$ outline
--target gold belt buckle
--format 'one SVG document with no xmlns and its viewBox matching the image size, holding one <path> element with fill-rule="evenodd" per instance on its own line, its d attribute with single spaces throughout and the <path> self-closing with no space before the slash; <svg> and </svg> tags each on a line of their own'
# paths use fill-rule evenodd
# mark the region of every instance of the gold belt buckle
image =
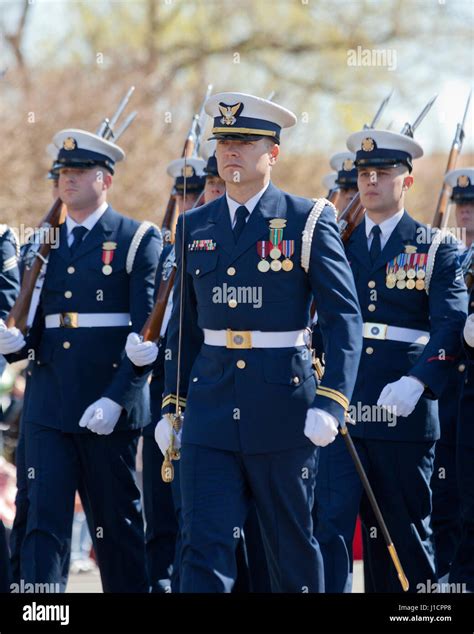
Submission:
<svg viewBox="0 0 474 634">
<path fill-rule="evenodd" d="M 226 331 L 226 348 L 231 349 L 252 349 L 251 331 L 235 331 L 228 329 Z"/>
<path fill-rule="evenodd" d="M 65 328 L 78 328 L 78 312 L 65 312 L 60 314 L 60 327 Z"/>
<path fill-rule="evenodd" d="M 366 338 L 381 340 L 385 340 L 387 332 L 388 324 L 369 322 L 365 322 L 363 330 L 363 337 Z"/>
</svg>

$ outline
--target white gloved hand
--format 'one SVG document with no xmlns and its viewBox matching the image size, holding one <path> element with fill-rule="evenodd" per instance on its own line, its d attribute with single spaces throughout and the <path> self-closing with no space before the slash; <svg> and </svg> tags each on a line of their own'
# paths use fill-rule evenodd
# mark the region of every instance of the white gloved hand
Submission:
<svg viewBox="0 0 474 634">
<path fill-rule="evenodd" d="M 3 320 L 0 320 L 0 354 L 9 354 L 17 352 L 23 348 L 25 344 L 25 338 L 19 329 L 15 327 L 8 328 Z"/>
<path fill-rule="evenodd" d="M 465 340 L 468 346 L 474 347 L 474 313 L 468 316 L 464 327 L 463 334 Z"/>
<path fill-rule="evenodd" d="M 338 433 L 338 422 L 336 418 L 327 412 L 318 408 L 310 408 L 307 412 L 305 424 L 304 433 L 315 445 L 323 447 L 326 446 L 334 441 Z"/>
<path fill-rule="evenodd" d="M 107 435 L 112 433 L 120 417 L 123 407 L 107 397 L 102 397 L 88 407 L 85 411 L 79 422 L 79 427 L 86 427 L 95 433 L 102 435 Z"/>
<path fill-rule="evenodd" d="M 164 456 L 170 445 L 172 436 L 174 436 L 174 449 L 179 450 L 181 446 L 181 442 L 182 428 L 177 434 L 173 429 L 171 424 L 167 417 L 164 417 L 157 423 L 154 434 L 156 442 Z"/>
<path fill-rule="evenodd" d="M 158 355 L 158 347 L 154 342 L 148 341 L 144 342 L 137 333 L 130 333 L 127 338 L 125 349 L 126 354 L 132 363 L 137 366 L 140 367 L 152 364 L 156 359 Z"/>
<path fill-rule="evenodd" d="M 385 386 L 382 391 L 377 402 L 378 406 L 383 407 L 397 416 L 407 417 L 412 413 L 419 399 L 423 393 L 425 388 L 421 381 L 411 376 L 405 376 L 395 382 L 390 383 Z"/>
</svg>

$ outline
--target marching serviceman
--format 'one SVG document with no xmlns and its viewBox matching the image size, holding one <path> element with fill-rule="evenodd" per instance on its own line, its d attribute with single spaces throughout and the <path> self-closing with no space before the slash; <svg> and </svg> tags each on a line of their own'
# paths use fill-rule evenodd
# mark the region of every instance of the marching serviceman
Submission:
<svg viewBox="0 0 474 634">
<path fill-rule="evenodd" d="M 358 191 L 357 180 L 357 169 L 354 164 L 355 154 L 351 152 L 338 152 L 332 156 L 330 160 L 330 164 L 331 168 L 337 171 L 337 176 L 335 180 L 335 184 L 338 188 L 338 194 L 336 202 L 336 206 L 339 212 L 343 211 Z"/>
<path fill-rule="evenodd" d="M 59 196 L 67 207 L 67 219 L 60 227 L 58 248 L 51 249 L 39 305 L 32 328 L 26 340 L 14 328 L 0 331 L 0 352 L 11 353 L 9 361 L 25 358 L 34 359 L 23 416 L 29 503 L 27 527 L 22 549 L 21 575 L 26 583 L 61 583 L 63 556 L 70 544 L 75 493 L 81 482 L 87 495 L 86 512 L 94 529 L 94 542 L 104 592 L 148 592 L 140 494 L 135 482 L 135 455 L 140 429 L 149 420 L 149 392 L 146 372 L 139 378 L 123 352 L 129 330 L 140 330 L 153 306 L 153 285 L 161 247 L 160 234 L 150 223 L 139 223 L 114 211 L 106 201 L 116 163 L 125 157 L 120 148 L 96 135 L 77 129 L 59 131 L 53 141 L 59 149 Z"/>
<path fill-rule="evenodd" d="M 150 388 L 151 410 L 151 421 L 143 430 L 143 487 L 146 530 L 146 548 L 148 569 L 151 591 L 157 593 L 177 591 L 178 566 L 175 557 L 175 547 L 178 534 L 179 505 L 179 481 L 177 477 L 171 488 L 161 477 L 161 469 L 162 455 L 154 439 L 155 424 L 160 418 L 161 404 L 164 387 L 164 354 L 166 346 L 166 333 L 172 306 L 172 295 L 170 295 L 163 325 L 158 357 L 156 360 L 156 347 L 146 342 L 142 342 L 138 334 L 130 333 L 127 340 L 126 352 L 132 363 L 140 367 L 154 363 Z M 174 190 L 179 215 L 193 207 L 201 196 L 205 185 L 205 172 L 206 162 L 200 158 L 179 159 L 170 162 L 166 172 L 174 178 Z M 162 278 L 170 274 L 175 258 L 173 245 L 165 244 L 158 265 L 155 283 L 155 298 Z M 187 169 L 186 186 L 186 197 L 184 197 L 185 165 Z"/>
<path fill-rule="evenodd" d="M 445 389 L 439 400 L 439 412 L 441 436 L 436 445 L 434 469 L 431 484 L 433 495 L 432 523 L 435 545 L 438 579 L 441 584 L 448 581 L 450 568 L 461 537 L 461 501 L 457 476 L 456 443 L 462 387 L 466 379 L 466 362 L 462 355 L 456 362 L 449 374 L 449 380 Z M 451 200 L 455 208 L 456 227 L 462 230 L 459 257 L 462 266 L 467 265 L 472 257 L 472 246 L 474 238 L 474 185 L 474 168 L 462 168 L 449 171 L 443 180 L 452 188 Z"/>
<path fill-rule="evenodd" d="M 472 283 L 474 274 L 474 167 L 452 171 L 447 176 L 448 182 L 453 187 L 452 198 L 456 205 L 456 217 L 458 226 L 466 228 L 466 244 L 469 248 L 464 257 L 463 268 L 470 278 L 469 314 L 463 332 L 466 371 L 461 398 L 457 431 L 456 457 L 458 478 L 461 524 L 461 534 L 450 570 L 449 583 L 466 584 L 460 588 L 468 592 L 474 592 L 474 415 L 474 292 Z"/>
<path fill-rule="evenodd" d="M 430 480 L 433 468 L 435 442 L 439 437 L 437 398 L 442 392 L 460 348 L 460 334 L 465 320 L 466 294 L 455 242 L 419 223 L 409 216 L 404 207 L 405 193 L 412 185 L 412 160 L 422 155 L 422 147 L 410 137 L 386 131 L 365 130 L 350 135 L 347 145 L 356 155 L 359 193 L 366 211 L 365 220 L 353 232 L 345 247 L 355 280 L 364 321 L 363 350 L 351 406 L 351 415 L 356 424 L 351 433 L 409 582 L 411 592 L 417 592 L 429 582 L 436 582 L 433 538 L 430 524 L 431 504 Z M 316 492 L 317 536 L 322 548 L 328 592 L 350 591 L 352 564 L 352 539 L 363 488 L 346 448 L 339 437 L 334 444 L 321 452 L 321 475 Z M 379 528 L 364 498 L 360 514 L 367 534 L 368 551 L 363 555 L 376 592 L 400 592 L 401 587 Z"/>
<path fill-rule="evenodd" d="M 0 227 L 0 319 L 4 320 L 10 311 L 18 295 L 20 278 L 18 262 L 19 256 L 19 249 L 17 240 L 11 229 L 3 223 Z M 11 575 L 5 529 L 0 519 L 0 592 L 8 592 L 11 579 Z M 3 357 L 0 357 L 0 375 L 5 367 L 5 361 Z"/>
<path fill-rule="evenodd" d="M 295 115 L 271 101 L 240 93 L 220 93 L 208 99 L 205 111 L 214 118 L 213 134 L 217 141 L 216 156 L 220 174 L 226 183 L 226 195 L 179 218 L 176 243 L 177 269 L 165 364 L 164 418 L 157 424 L 156 439 L 163 453 L 168 457 L 171 442 L 179 449 L 182 431 L 175 433 L 170 424 L 178 400 L 185 405 L 180 470 L 182 501 L 182 523 L 181 592 L 230 592 L 236 578 L 235 550 L 251 501 L 255 503 L 263 534 L 273 592 L 316 592 L 324 590 L 321 556 L 313 534 L 311 515 L 318 451 L 314 446 L 332 443 L 348 407 L 360 355 L 361 320 L 353 282 L 335 222 L 335 209 L 323 199 L 315 202 L 284 193 L 269 181 L 279 154 L 280 131 L 297 123 Z M 305 338 L 312 298 L 316 300 L 326 346 L 327 371 L 323 383 L 317 387 Z"/>
</svg>

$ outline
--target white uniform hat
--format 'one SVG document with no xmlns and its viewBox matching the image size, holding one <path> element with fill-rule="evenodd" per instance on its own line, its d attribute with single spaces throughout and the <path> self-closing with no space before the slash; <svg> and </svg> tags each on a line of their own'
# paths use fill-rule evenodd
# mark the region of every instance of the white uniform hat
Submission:
<svg viewBox="0 0 474 634">
<path fill-rule="evenodd" d="M 98 165 L 107 168 L 113 175 L 115 162 L 116 163 L 124 159 L 125 154 L 121 148 L 113 143 L 104 139 L 98 135 L 79 129 L 64 129 L 56 134 L 53 139 L 53 143 L 59 148 L 59 153 L 57 159 L 60 167 L 74 167 L 87 169 Z"/>
<path fill-rule="evenodd" d="M 412 159 L 420 158 L 423 154 L 423 150 L 420 144 L 410 137 L 402 134 L 384 130 L 366 129 L 361 131 L 351 134 L 347 140 L 347 146 L 349 150 L 356 153 L 356 167 L 393 167 L 401 163 L 406 165 L 412 171 Z"/>
<path fill-rule="evenodd" d="M 262 137 L 267 137 L 279 144 L 281 129 L 290 127 L 296 124 L 296 116 L 290 111 L 272 101 L 243 93 L 231 92 L 226 92 L 212 95 L 205 104 L 206 113 L 213 118 L 212 139 L 227 138 L 237 138 L 251 140 L 256 140 Z"/>
</svg>

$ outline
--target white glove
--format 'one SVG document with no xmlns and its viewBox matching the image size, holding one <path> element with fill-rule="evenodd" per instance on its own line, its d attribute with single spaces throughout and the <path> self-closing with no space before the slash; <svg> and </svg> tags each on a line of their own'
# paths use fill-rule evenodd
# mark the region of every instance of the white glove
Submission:
<svg viewBox="0 0 474 634">
<path fill-rule="evenodd" d="M 468 316 L 464 327 L 463 334 L 465 340 L 468 346 L 474 347 L 474 313 Z"/>
<path fill-rule="evenodd" d="M 15 327 L 8 328 L 3 320 L 0 320 L 0 354 L 9 354 L 17 352 L 25 346 L 25 338 L 19 329 Z"/>
<path fill-rule="evenodd" d="M 307 412 L 305 424 L 304 433 L 315 445 L 323 447 L 326 446 L 334 441 L 338 433 L 338 422 L 336 418 L 327 412 L 318 408 L 310 408 Z"/>
<path fill-rule="evenodd" d="M 390 383 L 385 386 L 382 391 L 376 405 L 383 407 L 397 416 L 407 417 L 412 413 L 419 399 L 423 393 L 425 388 L 421 381 L 413 377 L 405 376 L 395 382 Z"/>
<path fill-rule="evenodd" d="M 171 424 L 167 417 L 164 417 L 157 423 L 154 434 L 156 443 L 157 443 L 163 455 L 164 455 L 169 448 L 170 447 L 172 435 L 174 436 L 174 449 L 179 450 L 181 446 L 181 442 L 182 428 L 177 434 L 173 429 Z"/>
<path fill-rule="evenodd" d="M 128 357 L 133 364 L 140 367 L 152 364 L 156 359 L 158 355 L 158 347 L 154 342 L 148 341 L 144 342 L 137 333 L 130 333 L 127 338 L 125 349 L 125 351 Z"/>
<path fill-rule="evenodd" d="M 121 414 L 123 407 L 107 397 L 102 397 L 87 408 L 84 413 L 79 422 L 79 427 L 86 427 L 95 433 L 102 435 L 107 435 L 113 432 Z"/>
</svg>

